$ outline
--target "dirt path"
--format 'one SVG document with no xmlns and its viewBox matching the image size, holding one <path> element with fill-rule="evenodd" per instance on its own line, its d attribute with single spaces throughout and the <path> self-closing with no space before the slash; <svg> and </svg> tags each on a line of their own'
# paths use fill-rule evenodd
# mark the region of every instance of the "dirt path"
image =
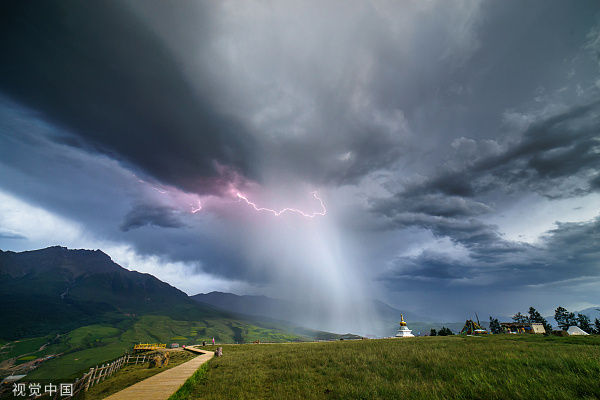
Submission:
<svg viewBox="0 0 600 400">
<path fill-rule="evenodd" d="M 205 362 L 212 358 L 214 354 L 213 352 L 205 352 L 191 348 L 187 350 L 196 352 L 201 355 L 180 365 L 146 379 L 110 396 L 105 398 L 105 400 L 165 400 L 178 390 L 193 373 Z"/>
</svg>

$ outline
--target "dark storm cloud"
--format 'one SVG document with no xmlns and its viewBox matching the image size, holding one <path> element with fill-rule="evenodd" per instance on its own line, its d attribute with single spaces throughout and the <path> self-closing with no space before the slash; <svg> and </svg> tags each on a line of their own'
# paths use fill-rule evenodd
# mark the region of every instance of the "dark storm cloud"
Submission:
<svg viewBox="0 0 600 400">
<path fill-rule="evenodd" d="M 544 196 L 555 198 L 557 194 L 554 188 L 564 182 L 564 178 L 581 177 L 586 184 L 580 191 L 567 191 L 560 195 L 565 197 L 581 195 L 595 190 L 594 179 L 590 174 L 595 172 L 600 164 L 600 153 L 598 149 L 600 137 L 600 102 L 593 102 L 582 106 L 577 106 L 549 117 L 542 117 L 528 128 L 517 143 L 508 145 L 507 149 L 499 154 L 484 156 L 471 163 L 467 163 L 465 168 L 440 174 L 414 190 L 418 191 L 451 194 L 459 193 L 465 197 L 473 197 L 500 188 L 505 188 L 510 191 L 514 187 L 533 190 Z"/>
<path fill-rule="evenodd" d="M 542 241 L 536 245 L 504 241 L 486 246 L 471 248 L 468 257 L 462 256 L 455 257 L 442 253 L 424 251 L 416 256 L 398 258 L 392 262 L 392 268 L 378 279 L 388 281 L 387 285 L 394 290 L 401 290 L 417 285 L 423 289 L 436 287 L 440 285 L 479 286 L 486 287 L 491 284 L 497 289 L 508 288 L 512 290 L 522 286 L 542 287 L 548 284 L 555 285 L 555 289 L 573 280 L 596 277 L 598 273 L 598 260 L 600 256 L 600 216 L 591 221 L 584 223 L 557 223 L 556 228 L 549 231 L 542 237 Z"/>
<path fill-rule="evenodd" d="M 194 223 L 193 219 L 188 216 L 175 214 L 175 221 L 168 220 L 171 216 L 167 210 L 167 224 L 171 222 L 184 224 L 183 228 L 173 229 L 166 227 L 135 227 L 121 234 L 118 239 L 132 244 L 138 254 L 149 255 L 159 257 L 162 262 L 183 262 L 195 267 L 188 270 L 188 274 L 208 274 L 232 280 L 262 284 L 269 281 L 269 269 L 256 269 L 248 267 L 247 257 L 244 251 L 243 242 L 244 237 L 252 238 L 253 233 L 247 228 L 236 223 L 235 226 L 225 227 L 221 224 L 207 221 L 200 225 Z M 158 217 L 163 218 L 164 214 L 159 212 Z"/>
<path fill-rule="evenodd" d="M 29 107 L 37 110 L 55 123 L 66 127 L 101 150 L 140 167 L 161 181 L 199 192 L 218 192 L 221 185 L 219 165 L 232 168 L 243 174 L 252 175 L 251 161 L 254 142 L 242 124 L 235 119 L 221 114 L 211 102 L 211 93 L 194 93 L 174 58 L 152 31 L 115 2 L 91 2 L 66 1 L 62 2 L 5 2 L 0 13 L 0 90 Z M 209 16 L 206 12 L 204 21 L 196 21 L 200 25 L 209 25 Z M 202 47 L 203 37 L 197 37 L 198 47 Z M 72 144 L 82 143 L 62 138 Z M 171 6 L 184 7 L 183 3 Z"/>
<path fill-rule="evenodd" d="M 127 232 L 131 229 L 139 228 L 145 226 L 153 226 L 165 228 L 180 228 L 186 225 L 178 217 L 178 212 L 172 208 L 161 206 L 143 204 L 139 204 L 124 216 L 124 221 L 120 227 L 123 232 Z"/>
<path fill-rule="evenodd" d="M 372 172 L 387 168 L 397 162 L 399 156 L 407 150 L 404 145 L 406 132 L 401 131 L 389 132 L 375 126 L 363 126 L 357 121 L 345 121 L 342 126 L 337 127 L 338 132 L 325 130 L 332 129 L 324 126 L 318 130 L 299 140 L 293 139 L 284 140 L 281 146 L 275 146 L 275 154 L 280 154 L 283 159 L 275 161 L 281 163 L 290 175 L 295 175 L 317 184 L 337 186 L 341 185 L 354 184 Z M 328 109 L 323 109 L 321 113 L 327 113 Z"/>
<path fill-rule="evenodd" d="M 448 168 L 423 181 L 405 182 L 402 190 L 397 191 L 392 198 L 374 200 L 372 211 L 389 216 L 404 213 L 415 213 L 433 216 L 474 216 L 491 212 L 493 207 L 475 199 L 496 191 L 503 192 L 530 190 L 550 198 L 580 196 L 597 190 L 597 170 L 600 163 L 600 153 L 598 149 L 600 138 L 600 102 L 594 102 L 583 106 L 579 106 L 533 123 L 522 135 L 518 142 L 507 145 L 505 150 L 496 154 L 474 153 L 472 161 L 462 158 L 455 164 L 447 163 Z"/>
<path fill-rule="evenodd" d="M 542 195 L 553 196 L 544 192 L 542 188 L 554 185 L 565 177 L 573 177 L 590 172 L 596 171 L 600 161 L 600 154 L 597 150 L 600 137 L 600 102 L 596 101 L 585 105 L 579 106 L 533 123 L 524 134 L 522 140 L 517 144 L 498 156 L 482 160 L 474 164 L 472 170 L 475 176 L 491 172 L 494 176 L 505 179 L 507 183 L 517 182 L 524 176 L 527 186 L 538 188 Z M 588 183 L 588 191 L 594 187 Z M 540 182 L 547 182 L 547 185 L 540 185 Z M 569 197 L 569 192 L 564 195 Z"/>
<path fill-rule="evenodd" d="M 564 278 L 573 276 L 572 271 L 576 271 L 575 276 L 597 276 L 598 272 L 598 261 L 600 258 L 600 217 L 596 217 L 593 221 L 586 223 L 558 223 L 556 228 L 548 232 L 545 241 L 545 245 L 549 252 L 548 257 L 545 261 L 551 268 L 555 274 L 560 275 Z"/>
<path fill-rule="evenodd" d="M 598 166 L 600 162 L 600 102 L 594 101 L 550 115 L 546 113 L 529 117 L 531 121 L 522 131 L 514 132 L 511 141 L 502 144 L 461 138 L 453 143 L 456 159 L 450 157 L 445 164 L 445 170 L 440 170 L 428 179 L 421 178 L 404 181 L 392 197 L 371 201 L 371 210 L 385 217 L 388 223 L 403 229 L 414 227 L 430 231 L 437 238 L 448 238 L 452 243 L 468 250 L 468 254 L 458 257 L 432 253 L 426 250 L 415 256 L 397 258 L 393 263 L 394 267 L 380 277 L 392 291 L 418 287 L 424 290 L 440 285 L 477 286 L 485 287 L 493 282 L 499 287 L 536 286 L 597 275 L 597 268 L 600 218 L 588 223 L 557 223 L 557 228 L 547 232 L 538 245 L 505 240 L 497 227 L 480 219 L 495 213 L 495 202 L 508 194 L 535 192 L 550 199 L 580 197 L 598 190 Z"/>
<path fill-rule="evenodd" d="M 407 193 L 404 198 L 411 200 L 405 202 L 403 212 L 422 214 L 435 217 L 457 218 L 477 216 L 493 212 L 493 208 L 486 204 L 469 199 L 456 196 L 446 196 L 439 194 L 430 194 L 424 195 L 412 193 L 410 197 Z M 394 215 L 394 211 L 395 199 L 383 199 L 376 202 L 373 208 L 374 211 L 378 210 L 389 216 Z"/>
<path fill-rule="evenodd" d="M 408 279 L 412 283 L 415 279 L 427 282 L 433 282 L 439 280 L 451 280 L 461 278 L 469 274 L 456 260 L 446 254 L 426 251 L 417 256 L 412 258 L 408 257 L 400 258 L 394 262 L 395 266 L 393 272 L 389 272 L 381 279 L 385 280 L 402 281 Z"/>
<path fill-rule="evenodd" d="M 487 224 L 474 218 L 451 218 L 427 215 L 420 213 L 407 213 L 395 214 L 389 221 L 399 228 L 417 227 L 431 231 L 437 237 L 447 237 L 456 244 L 460 244 L 472 250 L 492 246 L 501 240 L 500 236 L 495 226 Z"/>
</svg>

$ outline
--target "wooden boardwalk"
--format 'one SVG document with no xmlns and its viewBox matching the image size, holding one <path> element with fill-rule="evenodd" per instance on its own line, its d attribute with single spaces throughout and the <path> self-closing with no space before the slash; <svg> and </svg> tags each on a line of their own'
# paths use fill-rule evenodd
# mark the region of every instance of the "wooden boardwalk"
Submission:
<svg viewBox="0 0 600 400">
<path fill-rule="evenodd" d="M 205 362 L 213 357 L 214 352 L 208 351 L 201 351 L 194 348 L 186 348 L 186 350 L 192 351 L 201 354 L 191 360 L 139 382 L 123 390 L 105 398 L 105 400 L 166 400 L 181 387 L 194 372 Z"/>
</svg>

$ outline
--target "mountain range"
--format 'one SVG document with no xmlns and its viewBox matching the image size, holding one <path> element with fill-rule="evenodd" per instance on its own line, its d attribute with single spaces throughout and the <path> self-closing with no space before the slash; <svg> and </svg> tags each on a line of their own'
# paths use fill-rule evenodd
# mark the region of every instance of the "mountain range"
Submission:
<svg viewBox="0 0 600 400">
<path fill-rule="evenodd" d="M 71 250 L 64 247 L 54 246 L 45 249 L 21 252 L 0 251 L 0 314 L 5 322 L 0 325 L 0 339 L 13 339 L 66 331 L 82 326 L 101 323 L 114 324 L 124 319 L 142 315 L 166 315 L 177 320 L 196 320 L 210 318 L 235 319 L 241 323 L 256 322 L 278 327 L 301 337 L 324 338 L 336 338 L 340 335 L 327 333 L 311 317 L 315 313 L 306 305 L 289 301 L 260 296 L 238 295 L 229 293 L 213 292 L 191 296 L 151 275 L 128 270 L 118 265 L 106 254 L 99 250 Z M 401 313 L 415 333 L 428 333 L 431 328 L 439 329 L 443 325 L 456 332 L 460 330 L 465 322 L 436 322 L 426 317 L 392 307 L 378 300 L 364 300 L 355 305 L 370 310 L 384 329 L 372 332 L 377 336 L 394 336 Z M 580 312 L 595 317 L 600 315 L 594 307 Z M 548 318 L 549 322 L 555 325 L 553 318 Z"/>
</svg>

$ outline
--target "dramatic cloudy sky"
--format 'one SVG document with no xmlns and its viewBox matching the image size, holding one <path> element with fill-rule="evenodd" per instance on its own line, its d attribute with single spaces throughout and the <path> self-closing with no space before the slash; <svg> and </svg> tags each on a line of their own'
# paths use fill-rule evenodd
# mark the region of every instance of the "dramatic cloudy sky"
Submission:
<svg viewBox="0 0 600 400">
<path fill-rule="evenodd" d="M 324 328 L 370 333 L 378 319 L 367 311 L 348 304 L 369 297 L 434 318 L 459 320 L 478 315 L 510 315 L 533 306 L 548 315 L 559 305 L 576 310 L 600 304 L 600 10 L 597 0 L 551 1 L 404 0 L 400 1 L 205 1 L 85 2 L 70 0 L 58 2 L 12 2 L 0 14 L 0 249 L 22 251 L 60 244 L 72 248 L 100 248 L 126 268 L 149 272 L 191 294 L 216 290 L 306 301 Z M 291 206 L 306 213 L 287 211 L 278 215 L 248 204 L 279 211 Z"/>
</svg>

